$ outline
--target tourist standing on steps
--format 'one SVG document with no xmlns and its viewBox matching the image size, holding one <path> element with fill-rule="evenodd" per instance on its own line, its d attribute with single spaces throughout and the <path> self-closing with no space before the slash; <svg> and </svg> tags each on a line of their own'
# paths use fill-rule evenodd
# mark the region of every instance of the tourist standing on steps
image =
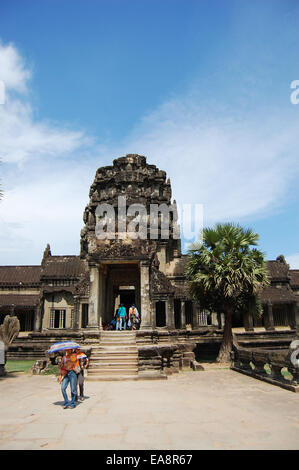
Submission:
<svg viewBox="0 0 299 470">
<path fill-rule="evenodd" d="M 61 383 L 61 390 L 64 400 L 64 409 L 71 408 L 71 409 L 75 408 L 75 404 L 77 387 L 77 376 L 75 372 L 75 368 L 77 359 L 77 355 L 70 350 L 66 350 L 65 354 L 62 358 L 60 365 L 60 372 L 59 383 Z M 68 396 L 66 390 L 70 383 L 71 395 L 71 402 L 69 402 Z"/>
<path fill-rule="evenodd" d="M 137 309 L 134 304 L 130 307 L 129 312 L 129 320 L 131 328 L 131 329 L 136 330 L 138 326 L 139 320 L 139 313 Z"/>
<path fill-rule="evenodd" d="M 126 327 L 126 318 L 127 312 L 126 314 L 126 309 L 122 303 L 118 311 L 119 323 L 119 330 L 122 330 L 122 326 L 125 331 Z"/>
<path fill-rule="evenodd" d="M 120 320 L 119 313 L 121 308 L 121 304 L 119 304 L 118 309 L 116 311 L 115 315 L 116 325 L 115 329 L 118 330 L 119 330 L 119 326 Z"/>
</svg>

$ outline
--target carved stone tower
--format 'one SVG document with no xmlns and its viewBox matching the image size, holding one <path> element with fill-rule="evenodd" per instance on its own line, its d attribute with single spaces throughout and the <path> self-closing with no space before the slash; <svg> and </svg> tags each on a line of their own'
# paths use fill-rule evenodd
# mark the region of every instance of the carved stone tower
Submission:
<svg viewBox="0 0 299 470">
<path fill-rule="evenodd" d="M 113 161 L 113 165 L 99 168 L 90 189 L 90 201 L 84 212 L 83 218 L 85 225 L 81 232 L 81 256 L 88 262 L 90 273 L 89 327 L 98 328 L 111 320 L 119 303 L 123 303 L 128 308 L 134 302 L 142 315 L 142 328 L 152 328 L 155 323 L 153 308 L 162 288 L 164 299 L 170 301 L 165 314 L 170 325 L 174 322 L 170 319 L 173 315 L 171 304 L 174 288 L 166 276 L 167 268 L 174 259 L 181 256 L 179 229 L 177 218 L 176 203 L 171 201 L 171 183 L 166 178 L 166 172 L 146 162 L 146 157 L 134 154 L 129 154 Z M 99 237 L 98 228 L 103 229 Z"/>
</svg>

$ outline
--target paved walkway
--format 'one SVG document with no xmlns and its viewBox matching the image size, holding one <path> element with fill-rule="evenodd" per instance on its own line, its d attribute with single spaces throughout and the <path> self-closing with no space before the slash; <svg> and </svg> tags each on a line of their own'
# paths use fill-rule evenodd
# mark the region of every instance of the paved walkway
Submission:
<svg viewBox="0 0 299 470">
<path fill-rule="evenodd" d="M 299 395 L 225 369 L 211 369 L 203 372 L 185 372 L 171 376 L 165 381 L 103 382 L 86 382 L 85 387 L 88 398 L 74 409 L 63 410 L 60 388 L 53 376 L 18 376 L 0 380 L 0 449 L 115 449 L 144 450 L 172 449 L 176 450 L 213 449 L 299 449 Z"/>
</svg>

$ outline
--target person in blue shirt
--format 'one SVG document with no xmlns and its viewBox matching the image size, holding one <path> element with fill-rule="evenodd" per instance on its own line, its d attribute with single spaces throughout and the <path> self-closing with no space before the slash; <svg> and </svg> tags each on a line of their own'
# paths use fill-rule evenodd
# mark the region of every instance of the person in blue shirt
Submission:
<svg viewBox="0 0 299 470">
<path fill-rule="evenodd" d="M 122 303 L 119 307 L 117 314 L 118 314 L 118 320 L 116 329 L 122 330 L 123 328 L 125 331 L 126 327 L 126 318 L 127 314 L 126 309 Z"/>
</svg>

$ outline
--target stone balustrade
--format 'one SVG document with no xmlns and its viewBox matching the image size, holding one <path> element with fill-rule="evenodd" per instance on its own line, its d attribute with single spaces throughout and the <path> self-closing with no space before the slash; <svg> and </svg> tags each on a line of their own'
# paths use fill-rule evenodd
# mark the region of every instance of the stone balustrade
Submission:
<svg viewBox="0 0 299 470">
<path fill-rule="evenodd" d="M 299 392 L 299 360 L 294 359 L 297 350 L 299 355 L 299 340 L 291 342 L 289 349 L 281 349 L 275 350 L 259 348 L 244 348 L 234 345 L 234 349 L 232 353 L 232 369 L 250 376 L 270 383 L 295 392 Z"/>
</svg>

